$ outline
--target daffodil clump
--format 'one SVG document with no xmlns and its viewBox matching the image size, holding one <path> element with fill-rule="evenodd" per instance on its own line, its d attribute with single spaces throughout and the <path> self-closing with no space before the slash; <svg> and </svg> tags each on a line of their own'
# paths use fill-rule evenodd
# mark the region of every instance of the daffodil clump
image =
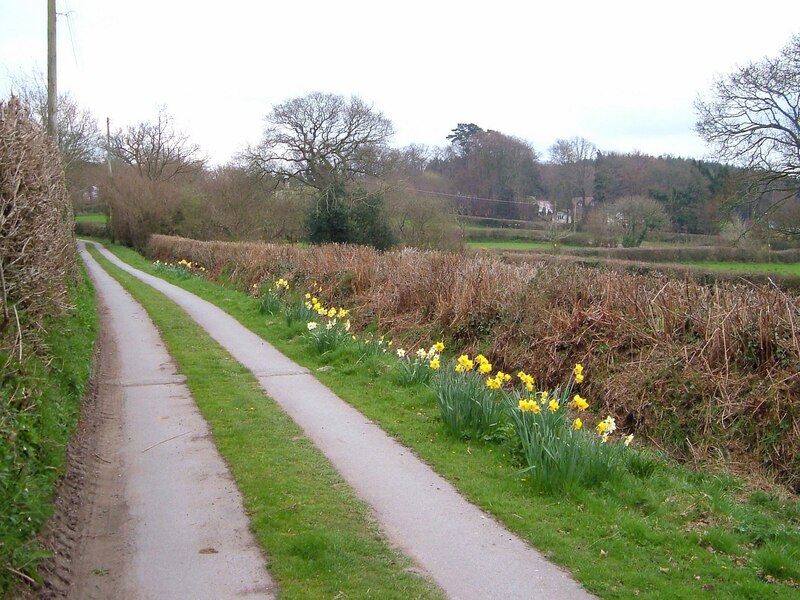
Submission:
<svg viewBox="0 0 800 600">
<path fill-rule="evenodd" d="M 157 272 L 163 274 L 167 274 L 187 279 L 193 276 L 205 276 L 206 270 L 203 266 L 198 263 L 182 259 L 174 263 L 166 263 L 156 260 L 153 264 Z"/>
<path fill-rule="evenodd" d="M 487 436 L 500 426 L 505 419 L 502 389 L 511 379 L 509 375 L 500 371 L 493 374 L 493 366 L 485 356 L 479 354 L 473 358 L 465 353 L 441 369 L 436 379 L 437 400 L 444 422 L 453 433 L 460 436 Z"/>
<path fill-rule="evenodd" d="M 622 450 L 631 443 L 632 435 L 609 442 L 617 428 L 613 417 L 608 416 L 591 431 L 583 426 L 590 406 L 587 399 L 574 392 L 574 386 L 584 381 L 583 365 L 577 363 L 567 384 L 552 391 L 537 389 L 533 377 L 523 372 L 517 374 L 523 387 L 507 394 L 506 400 L 513 427 L 519 441 L 525 476 L 539 491 L 554 492 L 613 480 L 623 469 Z"/>
<path fill-rule="evenodd" d="M 420 348 L 412 352 L 398 347 L 395 352 L 398 359 L 396 370 L 398 380 L 402 385 L 425 384 L 429 383 L 434 373 L 441 368 L 441 355 L 445 348 L 443 341 L 438 341 L 428 349 Z"/>
<path fill-rule="evenodd" d="M 321 354 L 335 349 L 351 340 L 352 336 L 350 332 L 351 324 L 348 318 L 349 310 L 339 307 L 326 307 L 317 297 L 307 294 L 305 308 L 315 315 L 316 319 L 308 321 L 306 325 L 308 336 L 317 352 Z"/>
<path fill-rule="evenodd" d="M 261 297 L 260 311 L 266 314 L 277 315 L 285 310 L 287 305 L 287 298 L 289 293 L 290 287 L 289 281 L 283 278 L 278 278 L 272 284 Z M 253 292 L 256 293 L 258 289 L 258 284 L 253 284 Z"/>
</svg>

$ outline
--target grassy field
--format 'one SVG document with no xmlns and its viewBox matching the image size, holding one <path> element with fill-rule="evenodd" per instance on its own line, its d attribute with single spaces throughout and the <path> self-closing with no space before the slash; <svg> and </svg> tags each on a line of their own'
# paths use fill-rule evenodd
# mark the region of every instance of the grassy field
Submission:
<svg viewBox="0 0 800 600">
<path fill-rule="evenodd" d="M 466 246 L 471 248 L 482 249 L 495 249 L 516 250 L 520 251 L 546 249 L 553 249 L 552 243 L 546 242 L 542 242 L 515 240 L 487 240 L 485 241 L 467 241 Z"/>
<path fill-rule="evenodd" d="M 107 223 L 108 219 L 107 215 L 103 213 L 92 213 L 90 214 L 82 214 L 74 216 L 77 223 L 96 223 L 103 224 Z"/>
<path fill-rule="evenodd" d="M 800 578 L 800 502 L 775 491 L 748 489 L 736 478 L 706 471 L 696 472 L 644 453 L 640 471 L 627 474 L 619 485 L 582 490 L 563 496 L 534 494 L 509 456 L 510 448 L 494 439 L 457 439 L 445 432 L 432 390 L 423 386 L 401 386 L 393 375 L 393 356 L 366 356 L 356 343 L 319 356 L 304 339 L 305 324 L 259 314 L 259 301 L 233 289 L 210 283 L 198 277 L 182 277 L 159 273 L 172 282 L 216 304 L 299 363 L 313 370 L 327 365 L 333 369 L 318 375 L 321 381 L 448 478 L 467 497 L 545 553 L 552 560 L 568 568 L 587 589 L 604 598 L 688 598 L 707 594 L 716 598 L 796 598 L 797 590 L 793 587 Z M 128 249 L 114 247 L 116 254 L 140 269 L 159 275 L 151 263 Z"/>
<path fill-rule="evenodd" d="M 756 272 L 771 272 L 783 275 L 800 276 L 800 263 L 752 263 L 730 262 L 689 262 L 684 264 L 700 267 L 714 271 L 725 271 Z"/>
<path fill-rule="evenodd" d="M 145 308 L 161 332 L 170 353 L 176 360 L 198 405 L 212 428 L 216 443 L 243 495 L 254 533 L 267 554 L 270 572 L 277 579 L 282 599 L 373 598 L 377 599 L 442 598 L 441 593 L 430 583 L 409 571 L 410 561 L 391 548 L 372 520 L 368 507 L 358 499 L 327 460 L 304 436 L 299 427 L 266 396 L 251 373 L 237 363 L 177 306 L 163 295 L 112 265 L 90 247 L 92 254 Z"/>
</svg>

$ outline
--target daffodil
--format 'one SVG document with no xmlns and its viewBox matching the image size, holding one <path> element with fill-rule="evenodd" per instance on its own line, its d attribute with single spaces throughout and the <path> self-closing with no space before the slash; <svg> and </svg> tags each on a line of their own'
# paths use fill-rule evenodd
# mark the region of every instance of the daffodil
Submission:
<svg viewBox="0 0 800 600">
<path fill-rule="evenodd" d="M 575 431 L 579 430 L 582 428 L 583 424 L 582 420 L 580 418 L 576 418 L 573 422 L 572 426 Z"/>
<path fill-rule="evenodd" d="M 416 351 L 416 356 L 420 359 L 425 361 L 428 357 L 428 353 L 425 349 L 421 348 Z"/>
<path fill-rule="evenodd" d="M 571 403 L 571 405 L 581 411 L 586 410 L 589 406 L 587 401 L 578 394 L 575 394 Z"/>
<path fill-rule="evenodd" d="M 597 432 L 601 435 L 606 434 L 608 427 L 606 422 L 605 421 L 601 421 L 596 427 Z"/>
<path fill-rule="evenodd" d="M 634 436 L 633 434 L 630 434 L 624 438 L 624 444 L 627 448 L 631 443 L 632 441 Z"/>
<path fill-rule="evenodd" d="M 610 416 L 609 416 L 603 421 L 606 425 L 606 430 L 608 434 L 609 434 L 613 433 L 616 429 L 616 424 L 614 418 Z"/>
<path fill-rule="evenodd" d="M 492 369 L 492 367 L 491 363 L 487 362 L 482 362 L 484 363 L 479 363 L 479 372 L 484 375 L 491 373 Z M 476 358 L 476 363 L 477 361 L 477 356 Z"/>
<path fill-rule="evenodd" d="M 402 348 L 398 348 L 396 351 L 396 353 L 399 358 L 404 358 L 406 354 L 406 351 Z"/>
<path fill-rule="evenodd" d="M 479 365 L 488 364 L 489 362 L 487 358 L 483 355 L 479 354 L 475 357 L 474 362 Z"/>
<path fill-rule="evenodd" d="M 528 374 L 523 371 L 518 371 L 518 377 L 525 385 L 528 391 L 532 391 L 535 383 L 534 377 Z"/>
<path fill-rule="evenodd" d="M 445 347 L 444 343 L 441 341 L 437 341 L 434 345 L 434 347 L 438 353 L 440 353 L 444 351 Z"/>
<path fill-rule="evenodd" d="M 550 400 L 548 405 L 549 409 L 552 413 L 556 412 L 559 409 L 560 405 L 558 401 L 555 398 Z"/>
<path fill-rule="evenodd" d="M 317 328 L 318 326 L 317 322 L 311 321 L 307 323 L 307 328 L 310 332 L 311 331 Z"/>
<path fill-rule="evenodd" d="M 521 412 L 532 412 L 535 414 L 539 414 L 541 409 L 539 405 L 536 401 L 532 400 L 519 400 L 518 407 Z"/>
<path fill-rule="evenodd" d="M 466 371 L 470 371 L 474 369 L 474 362 L 470 359 L 468 355 L 464 354 L 457 359 L 458 364 L 462 366 L 462 370 Z"/>
<path fill-rule="evenodd" d="M 429 367 L 434 370 L 438 370 L 440 367 L 440 361 L 438 357 L 432 359 L 429 363 Z"/>
</svg>

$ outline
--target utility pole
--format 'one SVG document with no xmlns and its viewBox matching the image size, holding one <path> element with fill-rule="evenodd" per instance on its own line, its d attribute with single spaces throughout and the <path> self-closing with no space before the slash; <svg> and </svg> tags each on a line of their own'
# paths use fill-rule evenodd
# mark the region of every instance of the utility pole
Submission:
<svg viewBox="0 0 800 600">
<path fill-rule="evenodd" d="M 110 132 L 110 119 L 111 118 L 107 117 L 107 135 L 106 154 L 106 158 L 108 166 L 109 174 L 110 176 L 114 176 L 113 175 L 110 152 L 110 145 L 111 141 Z"/>
<path fill-rule="evenodd" d="M 48 40 L 48 90 L 47 113 L 47 132 L 57 143 L 57 85 L 56 62 L 56 0 L 48 0 L 48 22 L 47 26 Z"/>
</svg>

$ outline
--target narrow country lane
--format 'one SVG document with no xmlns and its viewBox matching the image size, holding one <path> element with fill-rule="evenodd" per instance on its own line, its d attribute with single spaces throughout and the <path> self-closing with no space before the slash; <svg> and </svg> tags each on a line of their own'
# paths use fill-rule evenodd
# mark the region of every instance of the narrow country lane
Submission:
<svg viewBox="0 0 800 600">
<path fill-rule="evenodd" d="M 306 434 L 334 465 L 343 477 L 372 508 L 387 536 L 422 568 L 454 600 L 520 599 L 572 600 L 592 597 L 564 571 L 548 562 L 541 554 L 462 497 L 453 486 L 356 410 L 333 394 L 305 369 L 294 363 L 220 309 L 188 292 L 131 267 L 100 246 L 102 254 L 113 263 L 164 294 L 179 305 L 224 348 L 255 375 L 263 388 L 303 429 Z"/>
<path fill-rule="evenodd" d="M 81 247 L 81 254 L 95 283 L 103 318 L 105 363 L 100 376 L 98 409 L 108 413 L 93 454 L 96 459 L 95 475 L 80 499 L 85 518 L 77 527 L 70 569 L 72 573 L 69 597 L 84 599 L 206 599 L 235 598 L 274 599 L 276 588 L 265 569 L 265 560 L 251 535 L 240 495 L 214 445 L 207 427 L 147 314 Z"/>
</svg>

